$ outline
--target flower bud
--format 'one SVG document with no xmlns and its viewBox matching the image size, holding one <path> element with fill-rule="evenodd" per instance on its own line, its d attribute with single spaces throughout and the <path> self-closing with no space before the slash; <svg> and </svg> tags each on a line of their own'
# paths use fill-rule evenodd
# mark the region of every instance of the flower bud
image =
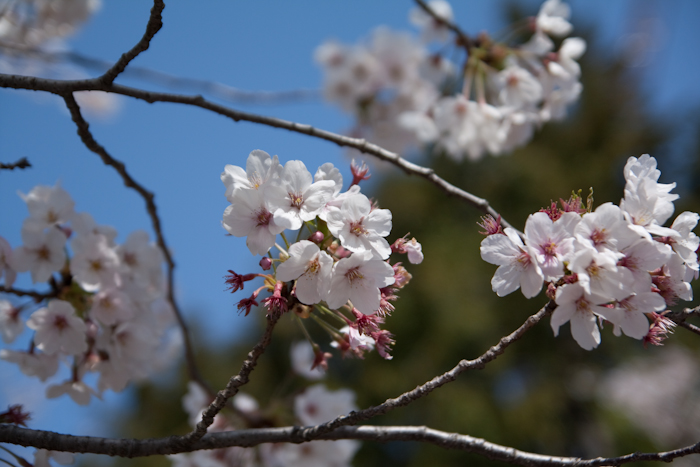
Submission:
<svg viewBox="0 0 700 467">
<path fill-rule="evenodd" d="M 272 260 L 268 257 L 263 257 L 260 261 L 259 266 L 265 271 L 270 270 L 270 269 L 272 265 Z"/>
</svg>

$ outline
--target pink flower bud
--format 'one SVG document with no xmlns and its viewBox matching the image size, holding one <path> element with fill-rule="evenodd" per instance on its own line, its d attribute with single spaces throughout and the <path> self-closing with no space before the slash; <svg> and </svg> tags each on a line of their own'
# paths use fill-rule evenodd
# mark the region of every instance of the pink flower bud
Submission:
<svg viewBox="0 0 700 467">
<path fill-rule="evenodd" d="M 268 257 L 263 257 L 260 261 L 259 266 L 265 271 L 270 270 L 270 269 L 272 265 L 272 260 Z"/>
<path fill-rule="evenodd" d="M 322 243 L 325 238 L 324 234 L 320 231 L 315 231 L 308 239 L 308 240 L 316 244 L 318 244 Z"/>
</svg>

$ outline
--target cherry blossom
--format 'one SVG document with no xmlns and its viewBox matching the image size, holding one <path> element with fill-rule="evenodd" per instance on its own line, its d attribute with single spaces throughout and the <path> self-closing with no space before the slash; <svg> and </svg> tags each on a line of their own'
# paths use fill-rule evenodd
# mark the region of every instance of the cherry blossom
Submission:
<svg viewBox="0 0 700 467">
<path fill-rule="evenodd" d="M 342 389 L 334 391 L 330 391 L 322 384 L 318 384 L 308 388 L 301 394 L 295 398 L 294 406 L 296 416 L 304 426 L 310 426 L 324 423 L 342 415 L 346 415 L 352 411 L 357 409 L 355 402 L 355 395 L 353 391 L 346 389 Z"/>
<path fill-rule="evenodd" d="M 13 251 L 8 241 L 0 236 L 0 278 L 4 277 L 4 285 L 8 288 L 12 286 L 16 278 L 16 272 L 12 265 L 13 264 Z"/>
<path fill-rule="evenodd" d="M 22 229 L 22 235 L 23 245 L 13 251 L 13 259 L 14 269 L 18 272 L 31 272 L 32 280 L 35 283 L 47 281 L 53 273 L 60 270 L 64 266 L 66 259 L 64 248 L 67 239 L 64 233 L 56 228 L 51 228 L 45 231 L 37 231 Z"/>
<path fill-rule="evenodd" d="M 543 273 L 535 258 L 537 252 L 532 248 L 524 244 L 514 229 L 506 228 L 503 234 L 488 235 L 482 242 L 480 248 L 482 259 L 488 262 L 499 266 L 491 282 L 494 291 L 499 296 L 504 296 L 520 288 L 527 299 L 536 295 L 541 291 L 544 279 Z"/>
<path fill-rule="evenodd" d="M 249 155 L 247 159 L 245 172 L 241 167 L 230 165 L 226 165 L 224 171 L 221 175 L 221 179 L 226 188 L 225 196 L 232 204 L 234 192 L 238 189 L 247 189 L 262 190 L 270 183 L 276 180 L 281 176 L 282 168 L 276 155 L 272 157 L 264 151 L 260 150 L 254 150 Z"/>
<path fill-rule="evenodd" d="M 36 332 L 34 338 L 36 347 L 49 355 L 60 353 L 71 355 L 81 354 L 87 350 L 86 333 L 86 326 L 83 320 L 75 315 L 75 310 L 70 303 L 60 300 L 51 300 L 46 308 L 42 308 L 32 313 L 26 325 Z"/>
<path fill-rule="evenodd" d="M 233 197 L 233 203 L 226 208 L 223 218 L 223 226 L 231 234 L 238 237 L 247 237 L 246 243 L 252 254 L 257 255 L 264 255 L 275 243 L 276 235 L 284 231 L 285 227 L 276 223 L 271 212 L 271 207 L 263 197 L 259 190 L 238 190 Z"/>
<path fill-rule="evenodd" d="M 333 267 L 333 260 L 325 251 L 321 251 L 317 245 L 307 240 L 303 240 L 292 245 L 289 250 L 290 257 L 277 268 L 277 278 L 282 281 L 296 280 L 296 296 L 302 303 L 310 305 L 320 302 L 327 296 L 330 285 L 331 274 Z"/>
<path fill-rule="evenodd" d="M 335 264 L 332 274 L 330 292 L 327 299 L 328 306 L 333 309 L 343 306 L 350 300 L 355 308 L 365 314 L 373 314 L 379 310 L 381 295 L 379 289 L 393 284 L 395 280 L 393 268 L 385 262 L 373 257 L 372 253 L 368 251 L 354 253 L 351 257 L 342 259 Z"/>
<path fill-rule="evenodd" d="M 391 253 L 391 247 L 385 238 L 390 232 L 392 227 L 390 210 L 384 209 L 373 209 L 369 199 L 361 194 L 345 199 L 340 209 L 330 211 L 327 215 L 328 228 L 333 235 L 339 238 L 343 247 L 353 252 L 369 251 L 381 259 L 387 259 Z"/>
<path fill-rule="evenodd" d="M 24 321 L 20 317 L 21 309 L 14 306 L 7 300 L 0 300 L 0 335 L 5 343 L 11 343 L 24 331 Z"/>
</svg>

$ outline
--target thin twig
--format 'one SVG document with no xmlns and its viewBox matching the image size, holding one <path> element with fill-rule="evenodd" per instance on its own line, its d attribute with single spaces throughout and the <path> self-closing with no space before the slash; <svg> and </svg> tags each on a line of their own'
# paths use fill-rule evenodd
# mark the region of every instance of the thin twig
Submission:
<svg viewBox="0 0 700 467">
<path fill-rule="evenodd" d="M 265 443 L 291 442 L 300 443 L 308 441 L 299 435 L 303 428 L 293 427 L 248 429 L 208 434 L 195 443 L 189 445 L 174 443 L 172 437 L 152 439 L 114 439 L 83 436 L 74 436 L 24 428 L 13 425 L 0 425 L 0 442 L 33 447 L 49 450 L 100 454 L 132 458 L 156 455 L 165 455 L 209 449 L 218 449 L 236 446 L 251 447 Z M 315 438 L 326 440 L 353 439 L 378 442 L 401 441 L 423 442 L 479 455 L 492 459 L 523 466 L 562 467 L 582 467 L 615 466 L 633 462 L 648 461 L 670 462 L 675 459 L 700 453 L 700 443 L 670 451 L 653 453 L 633 453 L 617 457 L 584 459 L 573 457 L 551 456 L 532 453 L 493 443 L 472 436 L 441 431 L 422 426 L 360 426 L 356 427 L 342 427 Z"/>
<path fill-rule="evenodd" d="M 267 105 L 306 101 L 318 99 L 321 95 L 320 89 L 301 89 L 282 91 L 254 91 L 242 90 L 222 83 L 205 80 L 177 76 L 151 69 L 130 64 L 119 76 L 133 78 L 175 90 L 193 91 L 209 95 L 215 98 L 224 100 L 234 103 Z M 70 62 L 83 67 L 96 70 L 103 73 L 112 66 L 112 62 L 88 56 L 72 51 L 50 52 L 39 49 L 33 49 L 19 48 L 11 44 L 6 44 L 0 41 L 0 50 L 4 49 L 10 53 L 21 52 L 23 56 L 27 56 L 45 63 Z"/>
<path fill-rule="evenodd" d="M 473 45 L 472 41 L 469 37 L 465 32 L 461 30 L 458 25 L 441 17 L 434 12 L 434 10 L 422 0 L 414 0 L 418 5 L 437 22 L 443 25 L 452 31 L 457 35 L 461 43 L 468 51 Z"/>
<path fill-rule="evenodd" d="M 0 292 L 5 293 L 12 294 L 18 296 L 25 296 L 34 298 L 38 302 L 46 299 L 55 298 L 57 293 L 42 293 L 34 291 L 23 290 L 14 288 L 0 287 Z"/>
<path fill-rule="evenodd" d="M 258 359 L 264 352 L 271 341 L 272 333 L 275 326 L 280 317 L 279 313 L 271 313 L 266 316 L 267 324 L 266 328 L 261 339 L 248 354 L 239 373 L 231 378 L 224 389 L 218 392 L 214 400 L 203 412 L 201 421 L 197 423 L 195 429 L 190 433 L 181 439 L 187 444 L 191 444 L 201 439 L 206 433 L 208 428 L 214 422 L 214 418 L 224 407 L 229 399 L 237 394 L 240 387 L 248 383 L 250 374 L 256 366 Z"/>
<path fill-rule="evenodd" d="M 462 373 L 468 370 L 483 369 L 490 362 L 494 360 L 505 351 L 508 346 L 519 339 L 531 328 L 545 317 L 552 313 L 556 307 L 555 301 L 551 301 L 535 314 L 530 316 L 521 326 L 510 334 L 501 338 L 499 342 L 479 357 L 473 360 L 462 360 L 454 368 L 403 394 L 396 398 L 388 399 L 382 404 L 342 416 L 320 425 L 302 430 L 302 436 L 306 439 L 315 439 L 321 434 L 330 432 L 341 426 L 353 425 L 386 413 L 396 408 L 408 405 L 416 400 L 426 396 L 436 389 L 455 380 Z"/>
<path fill-rule="evenodd" d="M 678 325 L 698 335 L 700 335 L 700 327 L 694 325 L 683 321 L 678 323 Z"/>
<path fill-rule="evenodd" d="M 198 371 L 188 327 L 180 310 L 174 295 L 174 275 L 175 263 L 163 235 L 160 218 L 154 200 L 154 194 L 135 181 L 127 171 L 124 163 L 112 157 L 94 138 L 89 129 L 89 125 L 82 115 L 79 107 L 72 94 L 64 94 L 63 97 L 73 120 L 77 127 L 77 132 L 86 147 L 99 156 L 106 165 L 113 167 L 121 177 L 126 186 L 136 191 L 144 200 L 157 240 L 157 244 L 163 253 L 168 267 L 167 272 L 168 283 L 167 298 L 172 307 L 183 335 L 187 367 L 190 378 L 203 386 L 206 390 L 209 386 Z"/>
<path fill-rule="evenodd" d="M 31 167 L 30 163 L 25 156 L 17 161 L 13 163 L 0 163 L 0 169 L 9 170 L 19 169 L 23 169 Z"/>
<path fill-rule="evenodd" d="M 154 0 L 154 4 L 147 24 L 145 33 L 137 44 L 130 50 L 122 55 L 116 63 L 98 79 L 106 85 L 111 85 L 118 75 L 126 68 L 128 64 L 140 54 L 149 48 L 151 40 L 163 25 L 162 20 L 162 12 L 165 7 L 163 0 Z"/>
<path fill-rule="evenodd" d="M 402 158 L 397 154 L 365 140 L 344 136 L 308 125 L 236 110 L 209 101 L 200 96 L 194 96 L 146 91 L 116 84 L 106 85 L 95 79 L 81 80 L 56 80 L 22 76 L 0 74 L 0 87 L 41 91 L 62 95 L 71 92 L 90 90 L 98 90 L 128 96 L 151 103 L 160 102 L 168 102 L 196 106 L 230 118 L 235 121 L 246 121 L 283 129 L 330 141 L 340 146 L 353 148 L 391 163 L 410 175 L 415 175 L 425 178 L 448 195 L 456 197 L 486 214 L 498 218 L 499 214 L 487 201 L 455 186 L 438 176 L 433 169 L 417 165 Z M 514 227 L 501 216 L 501 224 L 505 227 Z"/>
</svg>

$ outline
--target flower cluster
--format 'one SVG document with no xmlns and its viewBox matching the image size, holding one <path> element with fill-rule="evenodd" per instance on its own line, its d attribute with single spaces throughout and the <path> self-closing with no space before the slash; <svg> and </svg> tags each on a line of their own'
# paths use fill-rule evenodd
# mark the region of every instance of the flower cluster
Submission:
<svg viewBox="0 0 700 467">
<path fill-rule="evenodd" d="M 669 227 L 663 227 L 674 211 L 673 203 L 679 196 L 670 192 L 676 184 L 659 184 L 660 172 L 653 157 L 644 154 L 638 159 L 630 156 L 624 169 L 626 184 L 620 206 L 606 202 L 593 211 L 590 202 L 584 207 L 579 196 L 575 196 L 560 209 L 555 205 L 529 216 L 522 239 L 514 229 L 495 230 L 493 221 L 483 224 L 489 234 L 481 243 L 481 256 L 486 261 L 499 266 L 492 280 L 493 289 L 500 297 L 520 288 L 526 298 L 535 297 L 548 282 L 547 293 L 558 305 L 552 317 L 551 325 L 556 336 L 561 325 L 570 321 L 572 335 L 581 347 L 590 350 L 600 344 L 599 323 L 606 321 L 613 324 L 615 335 L 623 334 L 657 345 L 674 325 L 660 313 L 679 299 L 692 300 L 692 290 L 689 282 L 697 278 L 699 269 L 697 255 L 700 239 L 693 232 L 700 217 L 697 213 L 685 212 L 679 215 Z"/>
<path fill-rule="evenodd" d="M 342 351 L 360 355 L 369 348 L 366 342 L 370 341 L 385 358 L 389 358 L 388 347 L 393 341 L 388 331 L 380 329 L 383 317 L 391 312 L 397 291 L 407 284 L 411 276 L 399 263 L 391 264 L 387 261 L 392 252 L 407 254 L 410 262 L 419 263 L 423 258 L 420 244 L 414 239 L 400 238 L 391 246 L 386 239 L 392 228 L 391 211 L 377 207 L 363 194 L 356 183 L 342 193 L 343 181 L 340 171 L 330 163 L 322 164 L 313 177 L 302 161 L 292 160 L 282 166 L 277 157 L 257 149 L 248 156 L 246 169 L 228 164 L 221 176 L 230 204 L 223 214 L 223 226 L 232 235 L 246 238 L 247 245 L 253 255 L 267 255 L 259 263 L 264 270 L 274 269 L 271 274 L 254 274 L 240 275 L 230 270 L 226 280 L 232 292 L 243 288 L 245 282 L 258 277 L 265 277 L 265 285 L 238 303 L 238 308 L 247 312 L 258 303 L 258 296 L 264 288 L 273 294 L 262 301 L 270 312 L 283 312 L 293 309 L 299 317 L 319 319 L 314 310 L 342 324 L 343 330 L 324 322 L 323 326 Z M 354 182 L 367 177 L 366 168 L 352 164 Z M 285 230 L 297 231 L 295 243 L 289 244 Z M 274 258 L 270 251 L 273 246 L 279 251 L 279 258 Z M 279 234 L 286 245 L 281 247 L 276 239 Z"/>
<path fill-rule="evenodd" d="M 22 197 L 27 204 L 29 215 L 22 225 L 22 245 L 12 250 L 8 242 L 0 236 L 0 277 L 5 276 L 5 287 L 9 293 L 17 273 L 29 272 L 34 283 L 48 282 L 51 291 L 45 294 L 46 306 L 37 309 L 35 302 L 17 306 L 6 300 L 0 300 L 0 335 L 5 343 L 13 343 L 27 326 L 34 331 L 28 351 L 1 350 L 0 358 L 18 364 L 23 373 L 45 380 L 57 373 L 60 361 L 70 362 L 71 376 L 62 384 L 47 387 L 47 397 L 51 398 L 66 394 L 81 405 L 88 404 L 92 396 L 109 389 L 120 392 L 129 381 L 145 377 L 158 362 L 152 356 L 159 354 L 168 359 L 168 353 L 156 351 L 163 343 L 164 334 L 172 319 L 172 310 L 165 300 L 162 267 L 163 260 L 161 250 L 149 241 L 147 232 L 134 231 L 122 245 L 115 242 L 117 231 L 111 227 L 97 224 L 88 213 L 74 212 L 74 203 L 69 194 L 60 187 L 38 186 Z M 98 372 L 97 391 L 84 383 L 84 375 L 89 372 Z M 32 310 L 31 316 L 24 318 Z"/>
<path fill-rule="evenodd" d="M 476 39 L 460 35 L 454 38 L 454 44 L 464 61 L 455 64 L 442 56 L 450 49 L 444 45 L 438 53 L 430 53 L 425 45 L 407 34 L 392 32 L 385 28 L 376 29 L 367 45 L 346 46 L 333 42 L 324 43 L 316 50 L 316 59 L 324 68 L 324 91 L 327 99 L 356 115 L 357 124 L 352 133 L 394 151 L 401 152 L 416 144 L 432 144 L 457 160 L 481 158 L 486 152 L 496 155 L 510 151 L 528 142 L 536 128 L 546 122 L 563 118 L 569 105 L 577 100 L 582 88 L 579 81 L 580 68 L 576 60 L 585 52 L 586 42 L 580 38 L 566 38 L 557 51 L 550 36 L 562 37 L 571 33 L 570 8 L 558 0 L 546 0 L 537 16 L 526 23 L 532 37 L 523 44 L 512 44 L 496 40 L 482 32 Z M 418 8 L 411 12 L 411 21 L 421 29 L 423 41 L 449 41 L 451 33 L 445 24 L 452 21 L 452 9 L 445 0 L 432 0 L 429 4 L 437 19 Z"/>
</svg>

